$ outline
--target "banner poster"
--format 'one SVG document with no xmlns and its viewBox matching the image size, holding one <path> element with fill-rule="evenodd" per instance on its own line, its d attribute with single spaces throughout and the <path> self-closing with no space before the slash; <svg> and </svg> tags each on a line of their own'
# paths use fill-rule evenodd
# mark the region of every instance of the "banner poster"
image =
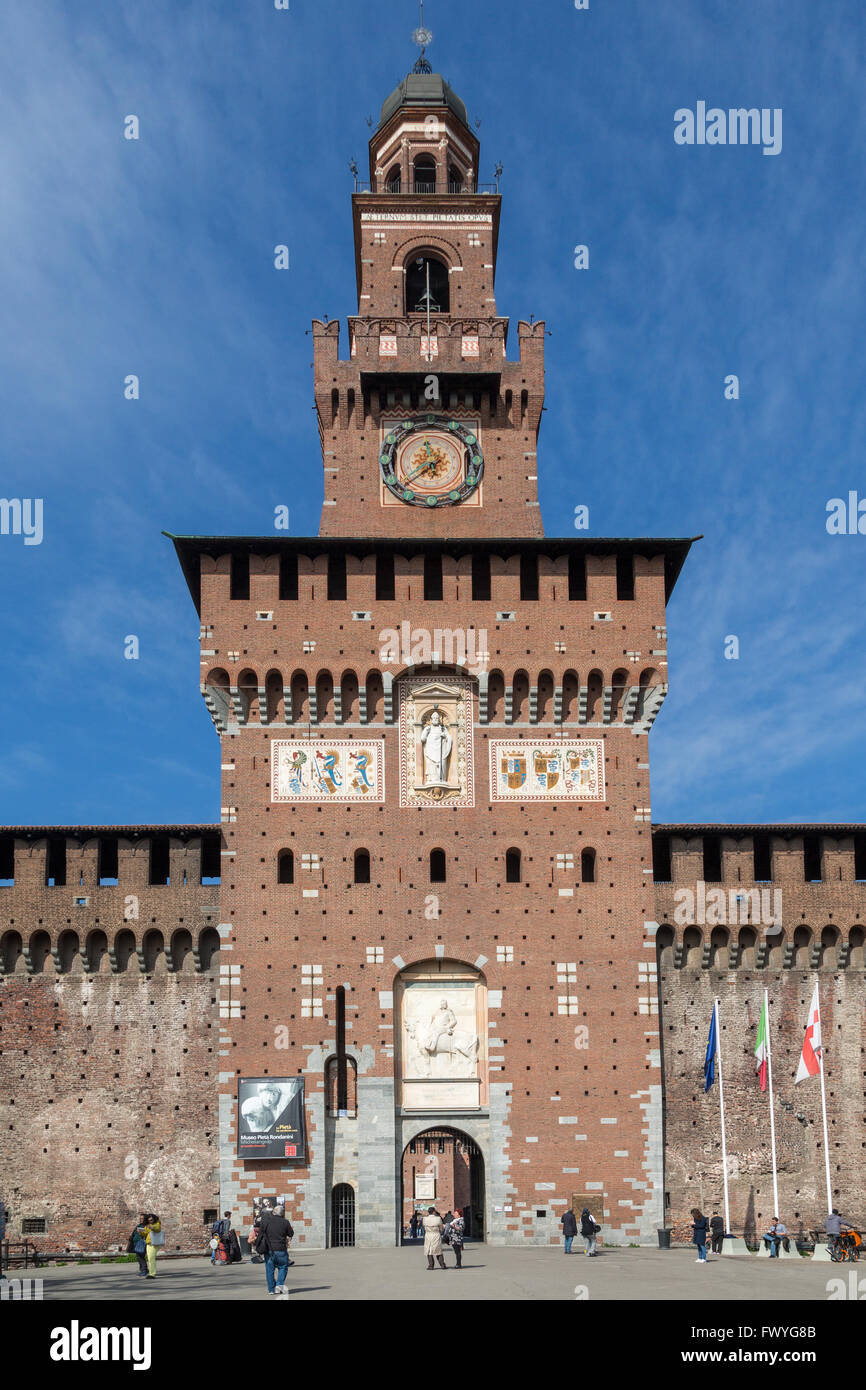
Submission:
<svg viewBox="0 0 866 1390">
<path fill-rule="evenodd" d="M 286 1078 L 240 1078 L 238 1084 L 238 1128 L 237 1155 L 243 1159 L 287 1159 L 306 1160 L 306 1149 L 304 1119 L 304 1079 L 300 1077 Z"/>
</svg>

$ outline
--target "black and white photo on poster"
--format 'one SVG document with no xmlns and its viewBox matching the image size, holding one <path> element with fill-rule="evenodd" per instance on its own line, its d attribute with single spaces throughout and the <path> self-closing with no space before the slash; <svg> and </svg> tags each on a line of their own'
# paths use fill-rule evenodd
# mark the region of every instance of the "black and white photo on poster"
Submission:
<svg viewBox="0 0 866 1390">
<path fill-rule="evenodd" d="M 238 1085 L 238 1157 L 305 1159 L 304 1106 L 304 1078 L 260 1078 L 240 1078 Z"/>
</svg>

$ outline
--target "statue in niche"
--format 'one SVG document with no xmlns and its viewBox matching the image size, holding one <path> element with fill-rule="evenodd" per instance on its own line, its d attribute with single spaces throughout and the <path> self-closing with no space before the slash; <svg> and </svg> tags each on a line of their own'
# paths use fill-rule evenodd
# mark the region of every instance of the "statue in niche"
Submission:
<svg viewBox="0 0 866 1390">
<path fill-rule="evenodd" d="M 448 766 L 453 744 L 453 739 L 447 724 L 443 722 L 438 704 L 430 714 L 429 719 L 424 725 L 420 735 L 424 759 L 424 787 L 440 787 L 448 785 Z"/>
</svg>

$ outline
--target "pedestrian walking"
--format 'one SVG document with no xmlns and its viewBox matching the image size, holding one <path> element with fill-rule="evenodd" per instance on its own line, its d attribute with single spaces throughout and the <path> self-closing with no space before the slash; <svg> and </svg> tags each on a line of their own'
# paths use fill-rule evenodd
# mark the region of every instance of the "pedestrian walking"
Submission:
<svg viewBox="0 0 866 1390">
<path fill-rule="evenodd" d="M 595 1221 L 593 1216 L 588 1208 L 583 1208 L 581 1215 L 580 1231 L 584 1242 L 584 1250 L 586 1255 L 590 1257 L 597 1255 L 597 1235 L 602 1228 Z"/>
<path fill-rule="evenodd" d="M 434 1270 L 434 1256 L 442 1270 L 447 1268 L 442 1251 L 442 1241 L 443 1221 L 436 1211 L 435 1207 L 429 1206 L 427 1215 L 423 1218 L 424 1240 L 424 1252 L 427 1257 L 427 1270 Z"/>
<path fill-rule="evenodd" d="M 285 1217 L 282 1205 L 278 1204 L 271 1213 L 262 1213 L 256 1251 L 265 1257 L 265 1267 L 268 1295 L 287 1296 L 288 1291 L 284 1288 L 289 1262 L 287 1246 L 289 1240 L 294 1234 L 291 1224 Z"/>
<path fill-rule="evenodd" d="M 724 1221 L 718 1213 L 715 1211 L 710 1219 L 711 1241 L 711 1249 L 714 1254 L 721 1254 L 722 1252 L 725 1229 Z"/>
<path fill-rule="evenodd" d="M 138 1235 L 144 1240 L 145 1269 L 146 1277 L 153 1279 L 156 1275 L 157 1249 L 164 1246 L 164 1235 L 158 1215 L 154 1213 L 143 1214 L 142 1224 L 137 1228 Z M 141 1268 L 141 1257 L 139 1263 Z"/>
<path fill-rule="evenodd" d="M 707 1253 L 706 1249 L 709 1230 L 709 1220 L 698 1208 L 694 1208 L 691 1212 L 693 1227 L 692 1243 L 696 1245 L 698 1252 L 698 1258 L 696 1262 L 703 1264 L 707 1263 Z"/>
<path fill-rule="evenodd" d="M 449 1243 L 455 1254 L 456 1260 L 456 1268 L 462 1268 L 462 1259 L 465 1231 L 465 1223 L 462 1215 L 459 1211 L 453 1218 L 448 1227 Z"/>
<path fill-rule="evenodd" d="M 560 1220 L 563 1232 L 564 1242 L 564 1254 L 572 1253 L 572 1245 L 574 1237 L 577 1233 L 577 1221 L 573 1210 L 569 1207 L 563 1214 Z"/>
</svg>

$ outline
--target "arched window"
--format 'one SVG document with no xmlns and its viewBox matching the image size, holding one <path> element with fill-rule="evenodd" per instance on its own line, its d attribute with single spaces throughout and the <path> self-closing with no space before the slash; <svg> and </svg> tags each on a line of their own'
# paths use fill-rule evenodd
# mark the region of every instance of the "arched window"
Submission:
<svg viewBox="0 0 866 1390">
<path fill-rule="evenodd" d="M 0 943 L 0 967 L 4 974 L 13 974 L 20 968 L 19 964 L 23 956 L 23 944 L 21 936 L 18 932 L 10 931 L 5 933 Z"/>
<path fill-rule="evenodd" d="M 131 930 L 125 929 L 117 933 L 113 945 L 114 969 L 118 974 L 126 971 L 135 954 L 135 939 Z"/>
<path fill-rule="evenodd" d="M 330 1056 L 325 1067 L 327 1111 L 330 1117 L 357 1119 L 357 1065 L 353 1057 L 345 1056 L 345 1067 L 344 1088 L 341 1094 L 339 1060 L 337 1056 Z"/>
<path fill-rule="evenodd" d="M 108 948 L 107 937 L 104 931 L 97 929 L 89 934 L 86 941 L 84 962 L 86 971 L 92 974 L 99 973 L 102 968 L 102 962 L 107 956 Z"/>
<path fill-rule="evenodd" d="M 208 927 L 201 932 L 199 938 L 199 962 L 201 971 L 217 970 L 220 962 L 220 937 L 218 931 L 212 927 Z"/>
<path fill-rule="evenodd" d="M 153 973 L 157 968 L 165 966 L 164 949 L 164 939 L 162 933 L 157 930 L 149 930 L 145 935 L 143 941 L 143 950 L 145 973 Z"/>
<path fill-rule="evenodd" d="M 668 924 L 663 924 L 657 931 L 655 939 L 657 966 L 659 975 L 666 969 L 670 969 L 674 961 L 675 938 L 673 928 Z"/>
<path fill-rule="evenodd" d="M 596 880 L 596 853 L 594 849 L 590 848 L 584 848 L 581 853 L 581 880 L 585 883 L 594 883 Z"/>
<path fill-rule="evenodd" d="M 258 680 L 255 672 L 250 669 L 245 669 L 239 674 L 237 686 L 243 722 L 247 723 L 257 721 L 259 713 L 258 690 Z"/>
<path fill-rule="evenodd" d="M 460 168 L 455 164 L 450 164 L 448 170 L 448 193 L 458 193 L 463 191 L 465 178 Z"/>
<path fill-rule="evenodd" d="M 279 851 L 277 858 L 278 872 L 278 884 L 294 884 L 294 855 L 290 848 Z"/>
<path fill-rule="evenodd" d="M 193 969 L 192 940 L 191 932 L 184 929 L 179 929 L 172 935 L 170 952 L 171 960 L 171 967 L 173 972 L 187 971 Z"/>
<path fill-rule="evenodd" d="M 357 849 L 354 855 L 354 882 L 357 884 L 369 884 L 371 880 L 370 873 L 370 852 L 366 849 Z"/>
<path fill-rule="evenodd" d="M 282 674 L 278 671 L 270 670 L 266 677 L 266 697 L 267 717 L 268 723 L 284 723 L 284 691 Z"/>
<path fill-rule="evenodd" d="M 795 930 L 793 940 L 793 952 L 791 964 L 796 968 L 809 969 L 809 958 L 812 933 L 807 926 L 798 926 Z"/>
<path fill-rule="evenodd" d="M 521 881 L 521 852 L 519 848 L 509 848 L 506 852 L 506 882 L 513 883 L 517 883 Z"/>
<path fill-rule="evenodd" d="M 406 271 L 406 313 L 427 313 L 429 307 L 431 314 L 449 313 L 450 309 L 449 274 L 447 265 L 439 259 L 432 256 L 421 254 L 409 261 Z"/>
<path fill-rule="evenodd" d="M 82 970 L 82 966 L 78 934 L 73 931 L 65 931 L 60 934 L 58 942 L 59 969 L 61 973 L 69 973 Z"/>
<path fill-rule="evenodd" d="M 386 179 L 386 187 L 388 192 L 393 194 L 401 192 L 401 169 L 399 163 L 396 163 L 388 173 Z"/>
<path fill-rule="evenodd" d="M 435 159 L 427 155 L 419 155 L 414 162 L 414 193 L 436 193 L 436 166 Z"/>
<path fill-rule="evenodd" d="M 700 967 L 703 950 L 703 941 L 701 932 L 697 927 L 689 926 L 683 931 L 682 946 L 682 963 L 685 968 L 696 969 Z"/>
<path fill-rule="evenodd" d="M 30 937 L 29 950 L 32 974 L 42 973 L 50 954 L 50 938 L 47 932 L 39 931 Z"/>
<path fill-rule="evenodd" d="M 439 848 L 430 851 L 430 883 L 442 882 L 446 882 L 446 858 L 445 851 Z"/>
</svg>

